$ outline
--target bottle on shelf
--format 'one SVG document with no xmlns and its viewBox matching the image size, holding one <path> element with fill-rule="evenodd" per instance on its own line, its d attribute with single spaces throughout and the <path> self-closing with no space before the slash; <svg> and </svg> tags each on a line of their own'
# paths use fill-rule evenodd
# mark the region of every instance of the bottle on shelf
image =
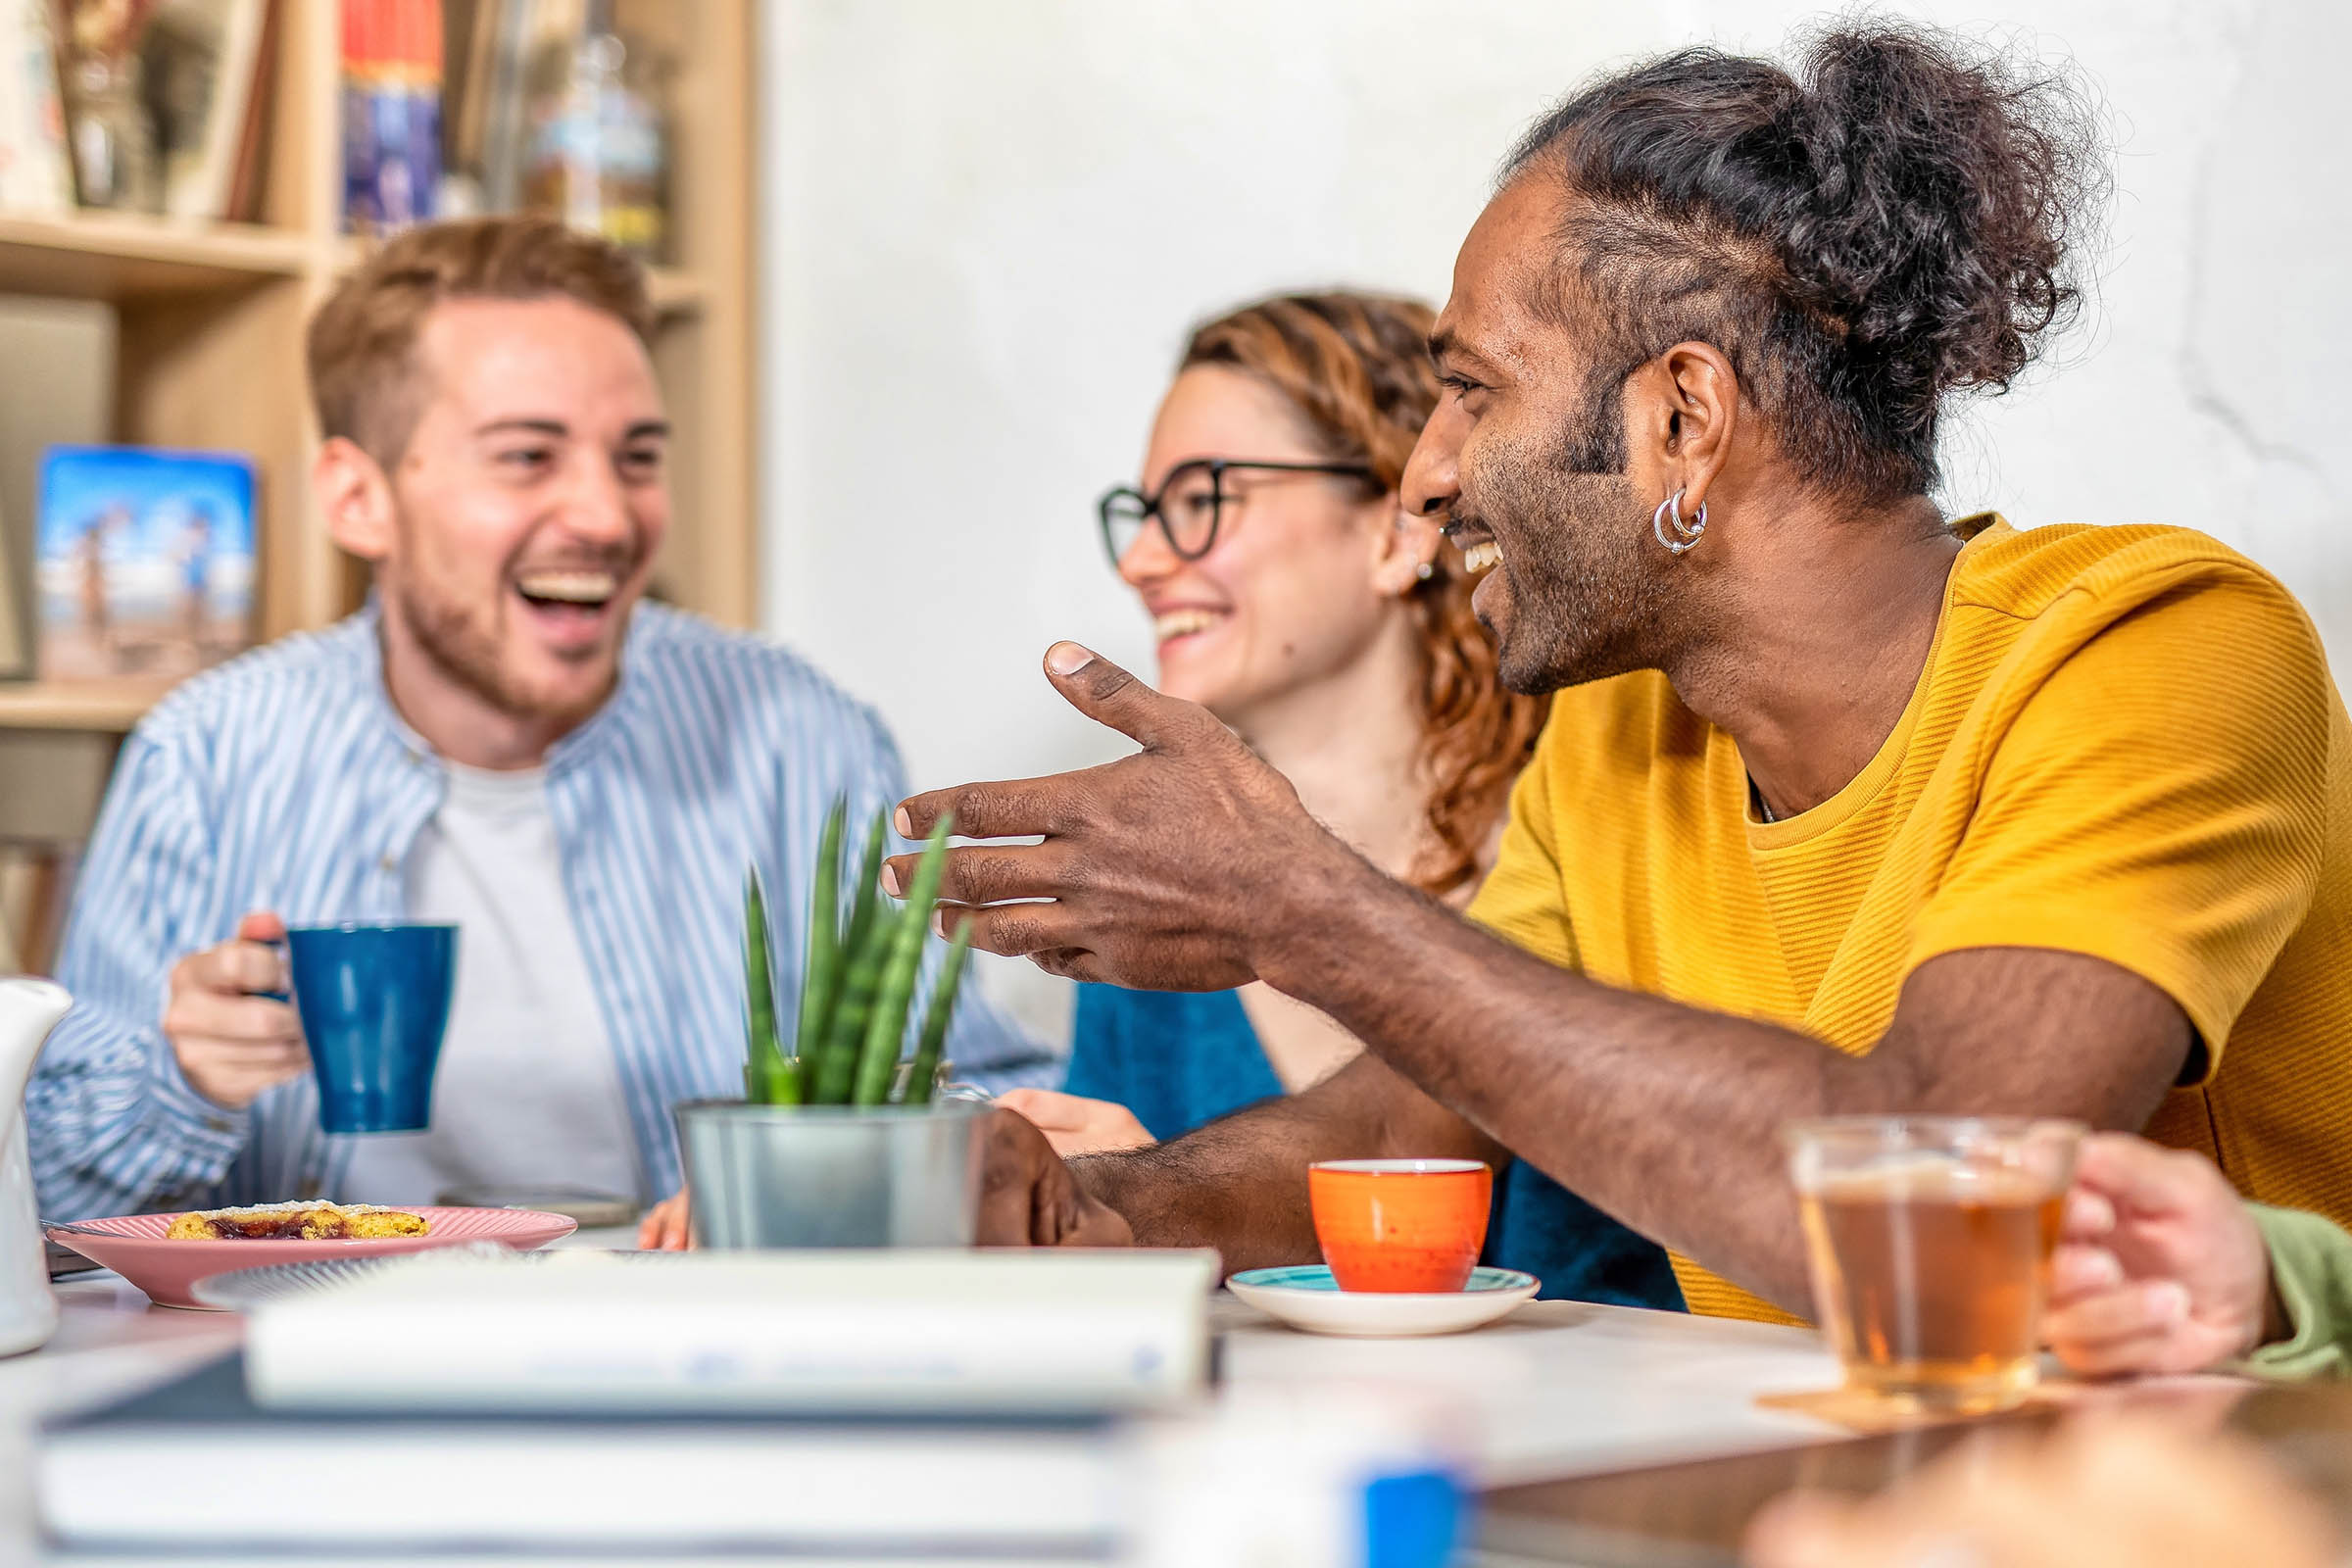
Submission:
<svg viewBox="0 0 2352 1568">
<path fill-rule="evenodd" d="M 666 246 L 669 153 L 666 96 L 671 65 L 654 50 L 614 28 L 612 0 L 589 0 L 583 28 L 573 37 L 550 40 L 532 66 L 526 94 L 520 198 L 524 208 L 557 216 L 572 226 L 597 233 L 650 260 L 662 259 Z"/>
<path fill-rule="evenodd" d="M 143 211 L 161 210 L 161 182 L 152 127 L 141 100 L 141 66 L 137 46 L 147 8 L 142 4 L 74 0 L 62 9 L 62 94 L 78 201 L 82 207 Z"/>
</svg>

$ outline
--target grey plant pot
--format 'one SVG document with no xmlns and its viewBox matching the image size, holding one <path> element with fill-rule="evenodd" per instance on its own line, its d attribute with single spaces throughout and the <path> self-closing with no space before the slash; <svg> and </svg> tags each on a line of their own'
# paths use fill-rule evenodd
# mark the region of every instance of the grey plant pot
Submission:
<svg viewBox="0 0 2352 1568">
<path fill-rule="evenodd" d="M 917 1106 L 775 1106 L 736 1101 L 691 1102 L 675 1107 L 698 1244 L 715 1250 L 969 1247 L 975 1238 L 983 1147 L 978 1131 L 993 1107 L 975 1101 L 944 1100 Z"/>
</svg>

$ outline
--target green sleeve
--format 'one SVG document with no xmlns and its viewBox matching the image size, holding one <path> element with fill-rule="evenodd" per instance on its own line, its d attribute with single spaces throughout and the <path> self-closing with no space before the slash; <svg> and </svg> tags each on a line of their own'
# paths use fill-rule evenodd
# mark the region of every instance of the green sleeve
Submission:
<svg viewBox="0 0 2352 1568">
<path fill-rule="evenodd" d="M 2270 1255 L 2275 1285 L 2293 1332 L 2291 1339 L 2260 1348 L 2239 1364 L 2242 1370 L 2272 1380 L 2301 1381 L 2352 1375 L 2352 1236 L 2326 1216 L 2249 1203 L 2248 1210 L 2263 1235 Z"/>
</svg>

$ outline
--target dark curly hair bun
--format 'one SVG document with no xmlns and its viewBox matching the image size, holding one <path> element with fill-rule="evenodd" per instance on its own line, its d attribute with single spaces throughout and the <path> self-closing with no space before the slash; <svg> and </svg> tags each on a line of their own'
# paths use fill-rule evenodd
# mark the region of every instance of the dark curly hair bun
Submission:
<svg viewBox="0 0 2352 1568">
<path fill-rule="evenodd" d="M 1937 417 L 1949 396 L 1976 388 L 2004 389 L 2082 301 L 2074 259 L 2106 195 L 2106 167 L 2095 110 L 2068 71 L 1912 24 L 1874 20 L 1838 24 L 1800 43 L 1795 69 L 1702 48 L 1680 51 L 1594 83 L 1543 118 L 1505 160 L 1504 184 L 1533 170 L 1559 176 L 1578 199 L 1566 221 L 1566 285 L 1555 303 L 1603 346 L 1594 380 L 1612 391 L 1633 368 L 1680 340 L 1709 341 L 1727 354 L 1801 473 L 1826 489 L 1872 499 L 1927 492 L 1935 483 Z"/>
</svg>

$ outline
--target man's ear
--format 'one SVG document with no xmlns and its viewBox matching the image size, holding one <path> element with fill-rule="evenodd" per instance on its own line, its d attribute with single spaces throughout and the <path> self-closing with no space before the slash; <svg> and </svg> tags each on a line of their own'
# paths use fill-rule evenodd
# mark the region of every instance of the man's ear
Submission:
<svg viewBox="0 0 2352 1568">
<path fill-rule="evenodd" d="M 314 495 L 333 541 L 342 549 L 364 560 L 379 563 L 390 554 L 394 540 L 394 506 L 389 480 L 376 461 L 348 437 L 335 436 L 324 441 L 315 461 L 313 474 Z"/>
<path fill-rule="evenodd" d="M 1705 342 L 1688 341 L 1670 347 L 1641 371 L 1655 399 L 1656 426 L 1645 434 L 1658 445 L 1651 457 L 1664 476 L 1667 492 L 1680 489 L 1685 492 L 1682 510 L 1689 515 L 1705 503 L 1710 487 L 1730 458 L 1740 413 L 1740 391 L 1736 371 L 1722 351 Z"/>
<path fill-rule="evenodd" d="M 1441 542 L 1440 517 L 1416 515 L 1404 510 L 1396 494 L 1393 492 L 1373 504 L 1372 565 L 1375 586 L 1383 593 L 1393 597 L 1407 594 L 1436 557 Z"/>
</svg>

